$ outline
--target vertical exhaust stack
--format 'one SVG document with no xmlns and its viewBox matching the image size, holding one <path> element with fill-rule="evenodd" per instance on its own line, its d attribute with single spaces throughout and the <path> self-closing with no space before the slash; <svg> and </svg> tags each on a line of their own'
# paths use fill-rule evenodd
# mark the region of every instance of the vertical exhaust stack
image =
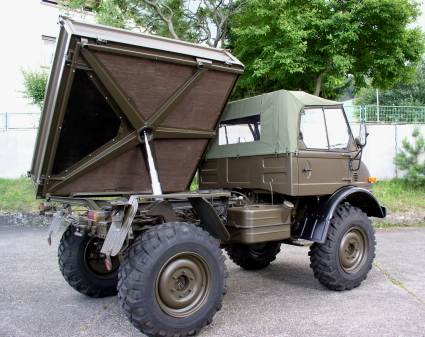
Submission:
<svg viewBox="0 0 425 337">
<path fill-rule="evenodd" d="M 46 94 L 44 107 L 30 173 L 38 199 L 53 196 L 91 196 L 136 194 L 159 191 L 176 192 L 188 189 L 208 143 L 215 135 L 215 127 L 239 75 L 243 73 L 243 65 L 227 51 L 165 38 L 103 26 L 78 22 L 64 17 L 60 19 L 61 29 Z M 147 164 L 139 148 L 145 144 L 150 147 L 151 159 Z M 151 178 L 149 171 L 154 169 L 153 163 L 157 164 L 156 175 L 153 170 Z M 145 130 L 149 130 L 147 136 L 149 142 L 145 142 Z"/>
</svg>

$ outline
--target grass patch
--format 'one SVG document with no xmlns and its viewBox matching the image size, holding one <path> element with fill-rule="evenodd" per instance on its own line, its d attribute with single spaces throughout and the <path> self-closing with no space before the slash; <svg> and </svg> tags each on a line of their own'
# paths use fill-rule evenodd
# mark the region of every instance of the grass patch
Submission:
<svg viewBox="0 0 425 337">
<path fill-rule="evenodd" d="M 3 213 L 31 212 L 38 212 L 38 206 L 39 202 L 36 198 L 32 184 L 29 178 L 23 177 L 17 179 L 6 179 L 0 178 L 0 212 Z"/>
<path fill-rule="evenodd" d="M 392 228 L 399 227 L 397 228 L 408 227 L 412 227 L 412 225 L 413 224 L 405 223 L 398 223 L 396 224 L 388 222 L 383 223 L 377 222 L 376 221 L 373 225 L 374 228 Z M 416 227 L 425 227 L 425 223 L 422 223 L 418 224 L 414 224 L 413 226 Z"/>
<path fill-rule="evenodd" d="M 199 188 L 199 184 L 198 177 L 196 174 L 190 186 L 190 191 L 197 191 Z"/>
<path fill-rule="evenodd" d="M 380 203 L 388 208 L 389 213 L 416 212 L 425 212 L 425 187 L 421 187 L 400 179 L 393 179 L 389 181 L 380 181 L 375 183 L 373 189 L 374 194 Z"/>
</svg>

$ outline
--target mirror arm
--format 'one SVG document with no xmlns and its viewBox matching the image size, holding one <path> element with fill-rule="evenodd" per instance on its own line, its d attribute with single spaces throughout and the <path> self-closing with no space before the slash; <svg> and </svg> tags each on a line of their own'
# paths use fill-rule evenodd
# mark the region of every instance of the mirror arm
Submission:
<svg viewBox="0 0 425 337">
<path fill-rule="evenodd" d="M 361 147 L 357 154 L 353 157 L 355 158 L 351 158 L 349 163 L 349 167 L 351 171 L 358 171 L 360 169 L 362 156 L 363 148 L 365 147 Z M 358 156 L 359 158 L 359 163 L 357 168 L 353 168 L 353 161 L 357 159 Z"/>
</svg>

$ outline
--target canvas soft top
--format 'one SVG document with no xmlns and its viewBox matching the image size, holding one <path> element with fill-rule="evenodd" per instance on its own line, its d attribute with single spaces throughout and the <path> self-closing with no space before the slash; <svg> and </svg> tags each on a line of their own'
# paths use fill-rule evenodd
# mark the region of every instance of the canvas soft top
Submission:
<svg viewBox="0 0 425 337">
<path fill-rule="evenodd" d="M 259 155 L 290 153 L 294 153 L 298 151 L 298 137 L 300 117 L 300 113 L 305 107 L 340 106 L 342 103 L 329 100 L 300 91 L 292 91 L 281 90 L 277 91 L 229 103 L 224 111 L 220 121 L 224 121 L 239 118 L 251 116 L 260 115 L 261 121 L 261 137 L 259 141 L 224 145 L 219 145 L 218 136 L 210 142 L 206 156 L 206 159 L 237 157 Z"/>
</svg>

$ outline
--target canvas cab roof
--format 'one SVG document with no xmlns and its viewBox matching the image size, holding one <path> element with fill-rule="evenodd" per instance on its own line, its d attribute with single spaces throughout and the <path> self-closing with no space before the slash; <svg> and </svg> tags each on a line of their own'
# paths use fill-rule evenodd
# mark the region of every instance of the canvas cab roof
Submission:
<svg viewBox="0 0 425 337">
<path fill-rule="evenodd" d="M 341 106 L 341 103 L 325 99 L 300 91 L 292 91 L 281 90 L 229 103 L 223 113 L 216 131 L 218 136 L 210 142 L 206 156 L 207 159 L 289 153 L 298 153 L 298 139 L 300 118 L 302 110 L 307 107 Z M 248 132 L 249 136 L 243 131 L 243 127 L 250 128 Z"/>
</svg>

